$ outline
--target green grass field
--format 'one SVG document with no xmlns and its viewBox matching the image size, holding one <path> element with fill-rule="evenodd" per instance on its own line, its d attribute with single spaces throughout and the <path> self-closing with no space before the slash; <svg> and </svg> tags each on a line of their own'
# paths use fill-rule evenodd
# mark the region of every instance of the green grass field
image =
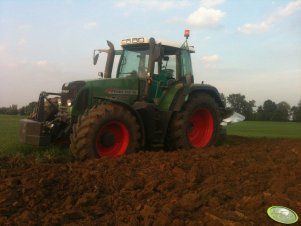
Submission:
<svg viewBox="0 0 301 226">
<path fill-rule="evenodd" d="M 28 145 L 23 145 L 19 143 L 19 121 L 22 117 L 18 116 L 0 115 L 0 156 L 28 156 L 52 158 L 71 158 L 68 148 L 60 148 L 54 145 L 47 147 L 35 147 Z M 254 122 L 246 121 L 248 122 L 243 122 L 232 124 L 227 127 L 227 135 L 234 135 L 252 137 L 286 138 L 296 138 L 301 139 L 301 123 L 287 122 Z"/>
<path fill-rule="evenodd" d="M 283 122 L 249 121 L 245 121 L 243 122 L 242 122 L 231 124 L 227 126 L 227 134 L 230 135 L 234 135 L 252 137 L 257 137 L 280 138 L 301 138 L 301 123 L 291 122 Z"/>
<path fill-rule="evenodd" d="M 0 115 L 0 156 L 20 156 L 18 157 L 31 156 L 39 158 L 41 157 L 50 159 L 59 158 L 71 158 L 68 148 L 60 148 L 52 145 L 48 147 L 34 147 L 30 145 L 26 145 L 20 144 L 19 139 L 19 122 L 22 117 L 18 116 Z"/>
</svg>

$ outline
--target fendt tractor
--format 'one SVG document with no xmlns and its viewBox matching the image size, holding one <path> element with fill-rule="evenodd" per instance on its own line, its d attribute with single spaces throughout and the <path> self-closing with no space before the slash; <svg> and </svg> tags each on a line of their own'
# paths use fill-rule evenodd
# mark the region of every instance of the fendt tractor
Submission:
<svg viewBox="0 0 301 226">
<path fill-rule="evenodd" d="M 35 113 L 28 119 L 21 120 L 20 139 L 22 143 L 40 146 L 48 145 L 53 142 L 66 139 L 70 144 L 71 153 L 77 159 L 97 158 L 103 156 L 115 157 L 128 153 L 132 153 L 139 149 L 149 149 L 155 147 L 163 147 L 168 150 L 180 148 L 185 149 L 193 147 L 202 148 L 216 143 L 221 133 L 221 123 L 227 114 L 224 105 L 216 88 L 207 84 L 194 84 L 194 79 L 191 60 L 191 53 L 194 53 L 194 48 L 188 45 L 189 30 L 185 30 L 186 39 L 183 44 L 140 37 L 121 40 L 122 50 L 115 50 L 113 44 L 107 40 L 109 49 L 95 49 L 93 59 L 95 66 L 100 53 L 107 53 L 107 58 L 104 72 L 99 73 L 101 79 L 76 81 L 63 84 L 61 93 L 42 92 L 39 97 L 38 103 Z M 116 75 L 112 78 L 113 61 L 119 57 Z"/>
</svg>

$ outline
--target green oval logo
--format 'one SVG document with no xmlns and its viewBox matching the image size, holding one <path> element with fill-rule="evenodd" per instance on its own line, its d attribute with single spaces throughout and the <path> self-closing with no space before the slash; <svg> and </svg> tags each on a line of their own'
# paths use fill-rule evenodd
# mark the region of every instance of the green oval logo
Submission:
<svg viewBox="0 0 301 226">
<path fill-rule="evenodd" d="M 298 215 L 292 210 L 286 207 L 280 206 L 273 206 L 269 208 L 268 207 L 267 213 L 270 218 L 277 222 L 285 224 L 292 224 L 297 222 L 298 220 Z"/>
</svg>

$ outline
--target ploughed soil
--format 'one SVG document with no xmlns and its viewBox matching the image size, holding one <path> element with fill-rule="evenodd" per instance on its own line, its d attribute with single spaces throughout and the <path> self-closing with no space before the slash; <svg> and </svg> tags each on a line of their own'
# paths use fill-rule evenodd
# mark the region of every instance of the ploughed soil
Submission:
<svg viewBox="0 0 301 226">
<path fill-rule="evenodd" d="M 179 150 L 171 152 L 156 151 L 150 152 L 142 152 L 112 159 L 105 158 L 83 162 L 55 160 L 43 160 L 8 158 L 0 158 L 0 225 L 123 225 L 167 225 L 178 226 L 185 225 L 189 226 L 202 225 L 214 226 L 225 225 L 280 225 L 269 218 L 266 213 L 269 206 L 276 205 L 282 205 L 292 209 L 301 216 L 301 140 L 229 137 L 225 145 L 205 149 Z M 301 225 L 300 221 L 293 225 Z"/>
</svg>

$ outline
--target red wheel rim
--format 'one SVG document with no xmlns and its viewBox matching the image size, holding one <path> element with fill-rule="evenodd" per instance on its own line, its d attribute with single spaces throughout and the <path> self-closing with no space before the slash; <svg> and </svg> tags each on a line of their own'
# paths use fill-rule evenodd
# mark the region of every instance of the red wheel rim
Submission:
<svg viewBox="0 0 301 226">
<path fill-rule="evenodd" d="M 96 150 L 98 155 L 100 156 L 104 156 L 113 157 L 118 156 L 124 154 L 129 144 L 129 132 L 127 128 L 123 123 L 115 121 L 111 122 L 109 122 L 105 124 L 105 125 L 101 127 L 96 137 Z"/>
<path fill-rule="evenodd" d="M 188 131 L 188 138 L 190 142 L 193 147 L 201 148 L 207 146 L 209 143 L 212 137 L 214 129 L 214 122 L 212 114 L 208 109 L 204 108 L 200 108 L 195 111 L 191 116 L 189 120 L 190 124 L 190 127 Z"/>
</svg>

